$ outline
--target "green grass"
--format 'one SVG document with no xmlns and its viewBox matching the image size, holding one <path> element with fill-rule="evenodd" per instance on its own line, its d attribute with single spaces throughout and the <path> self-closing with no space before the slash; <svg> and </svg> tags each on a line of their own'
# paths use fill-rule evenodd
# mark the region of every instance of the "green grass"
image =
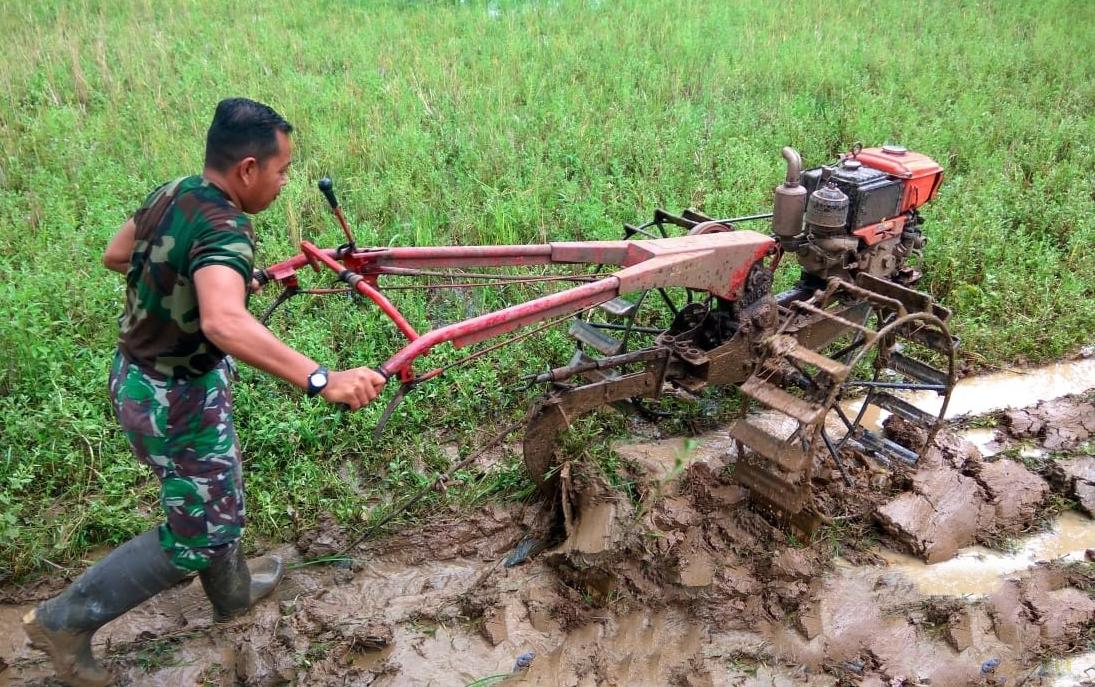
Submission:
<svg viewBox="0 0 1095 687">
<path fill-rule="evenodd" d="M 0 577 L 75 560 L 92 545 L 122 541 L 147 526 L 156 508 L 154 484 L 130 456 L 106 403 L 105 377 L 122 296 L 120 279 L 99 266 L 99 255 L 115 229 L 158 182 L 199 170 L 205 129 L 218 99 L 240 94 L 270 102 L 297 126 L 293 180 L 277 204 L 256 219 L 264 264 L 291 255 L 298 237 L 331 246 L 340 240 L 313 182 L 330 173 L 361 244 L 385 245 L 504 243 L 617 238 L 621 222 L 647 218 L 654 207 L 696 206 L 721 216 L 767 209 L 782 172 L 779 147 L 792 144 L 814 165 L 854 143 L 899 142 L 937 158 L 948 172 L 939 200 L 930 206 L 924 287 L 956 310 L 955 326 L 966 347 L 988 362 L 1050 359 L 1091 341 L 1095 314 L 1095 51 L 1095 5 L 1087 1 L 939 2 L 900 0 L 809 2 L 552 0 L 517 2 L 240 2 L 229 12 L 220 2 L 3 2 L 0 22 L 0 314 Z M 423 387 L 399 410 L 380 442 L 368 436 L 380 408 L 344 418 L 323 404 L 304 401 L 274 380 L 248 370 L 237 388 L 239 422 L 247 461 L 251 531 L 286 538 L 327 510 L 352 523 L 369 521 L 445 463 L 439 446 L 450 441 L 470 449 L 483 429 L 518 417 L 525 398 L 500 387 L 564 354 L 557 334 Z M 338 301 L 300 302 L 272 324 L 293 345 L 322 361 L 341 365 L 376 364 L 396 349 L 400 340 L 389 326 Z M 528 487 L 513 457 L 488 476 L 468 472 L 448 494 L 424 502 L 423 509 L 519 493 Z M 421 322 L 426 307 L 401 294 L 396 300 Z M 440 349 L 437 360 L 455 360 L 457 353 Z"/>
</svg>

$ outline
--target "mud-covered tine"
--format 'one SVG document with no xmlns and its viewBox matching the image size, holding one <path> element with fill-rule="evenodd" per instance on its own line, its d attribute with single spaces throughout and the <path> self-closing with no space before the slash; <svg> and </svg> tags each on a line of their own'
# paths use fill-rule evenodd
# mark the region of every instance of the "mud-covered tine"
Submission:
<svg viewBox="0 0 1095 687">
<path fill-rule="evenodd" d="M 779 387 L 753 376 L 739 387 L 742 393 L 763 403 L 769 407 L 793 418 L 806 425 L 813 424 L 826 412 L 824 407 L 793 395 Z"/>
<path fill-rule="evenodd" d="M 877 333 L 860 324 L 851 321 L 808 303 L 801 301 L 792 302 L 791 306 L 805 312 L 827 318 L 847 328 L 862 332 L 867 341 L 872 341 L 877 337 Z"/>
<path fill-rule="evenodd" d="M 735 468 L 734 477 L 742 484 L 786 512 L 791 514 L 796 513 L 803 508 L 809 494 L 809 490 L 801 485 L 795 485 L 781 478 L 747 463 L 739 462 Z"/>
<path fill-rule="evenodd" d="M 615 355 L 620 353 L 623 347 L 622 341 L 603 332 L 580 320 L 574 320 L 571 325 L 568 332 L 570 336 L 595 349 L 604 355 Z"/>
<path fill-rule="evenodd" d="M 637 308 L 637 304 L 626 299 L 618 297 L 601 303 L 598 307 L 602 310 L 611 315 L 618 318 L 626 318 L 631 316 Z"/>
<path fill-rule="evenodd" d="M 900 300 L 866 288 L 844 281 L 839 285 L 841 289 L 853 295 L 870 302 L 890 308 L 900 316 L 904 316 L 908 313 L 905 304 Z"/>
<path fill-rule="evenodd" d="M 748 421 L 742 419 L 734 422 L 729 431 L 730 435 L 757 454 L 786 470 L 796 472 L 806 467 L 808 456 L 802 449 L 784 442 Z"/>
<path fill-rule="evenodd" d="M 869 430 L 862 429 L 855 434 L 855 440 L 863 446 L 868 452 L 880 454 L 886 459 L 898 459 L 910 465 L 916 465 L 919 454 L 897 443 L 883 437 Z"/>
<path fill-rule="evenodd" d="M 884 392 L 870 394 L 870 403 L 886 410 L 921 427 L 930 428 L 937 422 L 938 418 L 927 413 L 908 402 Z"/>
<path fill-rule="evenodd" d="M 876 277 L 862 271 L 856 278 L 856 285 L 871 292 L 899 301 L 903 304 L 907 312 L 932 312 L 934 301 L 930 295 L 902 286 L 890 281 Z"/>
<path fill-rule="evenodd" d="M 896 352 L 890 353 L 886 362 L 886 366 L 901 374 L 927 384 L 943 386 L 948 386 L 948 374 L 923 362 Z"/>
</svg>

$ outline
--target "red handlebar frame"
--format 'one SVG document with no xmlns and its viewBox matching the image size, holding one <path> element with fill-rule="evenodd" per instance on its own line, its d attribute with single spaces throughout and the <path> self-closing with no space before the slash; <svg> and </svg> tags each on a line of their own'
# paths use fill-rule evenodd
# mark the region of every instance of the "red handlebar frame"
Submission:
<svg viewBox="0 0 1095 687">
<path fill-rule="evenodd" d="M 295 285 L 297 270 L 307 265 L 330 268 L 354 290 L 374 301 L 410 342 L 378 368 L 387 377 L 398 374 L 403 382 L 414 381 L 413 362 L 441 343 L 449 342 L 460 348 L 533 323 L 575 312 L 627 293 L 655 288 L 682 287 L 704 290 L 722 299 L 737 300 L 753 265 L 776 252 L 776 241 L 769 236 L 745 230 L 717 232 L 663 239 L 552 243 L 540 245 L 423 247 L 375 249 L 321 249 L 306 241 L 301 242 L 301 254 L 263 270 L 268 279 Z M 377 277 L 410 268 L 522 266 L 520 265 L 577 264 L 618 265 L 623 268 L 604 278 L 453 324 L 419 335 L 397 308 L 381 293 Z"/>
</svg>

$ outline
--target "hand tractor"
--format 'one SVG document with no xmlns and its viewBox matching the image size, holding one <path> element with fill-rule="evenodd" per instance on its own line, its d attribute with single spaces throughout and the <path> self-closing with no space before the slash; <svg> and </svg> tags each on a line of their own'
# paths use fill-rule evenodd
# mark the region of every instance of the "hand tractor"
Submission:
<svg viewBox="0 0 1095 687">
<path fill-rule="evenodd" d="M 338 248 L 322 249 L 304 241 L 299 255 L 261 271 L 261 280 L 280 282 L 284 289 L 266 315 L 294 294 L 349 291 L 374 301 L 409 341 L 377 369 L 402 384 L 382 416 L 380 428 L 409 390 L 454 366 L 552 326 L 567 323 L 577 349 L 566 364 L 528 378 L 547 387 L 531 410 L 523 442 L 524 460 L 532 478 L 544 492 L 554 491 L 558 480 L 555 451 L 559 435 L 580 415 L 605 405 L 645 412 L 644 399 L 658 399 L 668 388 L 695 395 L 709 385 L 736 385 L 746 405 L 759 404 L 761 413 L 744 413 L 729 429 L 736 448 L 733 474 L 756 502 L 799 529 L 810 532 L 820 520 L 811 503 L 811 477 L 816 465 L 831 459 L 846 479 L 842 451 L 856 450 L 884 465 L 915 464 L 940 427 L 955 380 L 955 341 L 947 327 L 950 312 L 914 287 L 921 275 L 914 267 L 925 243 L 919 209 L 937 195 L 943 169 L 929 157 L 894 145 L 868 149 L 857 145 L 833 163 L 803 171 L 799 154 L 789 146 L 782 151 L 787 167 L 785 181 L 774 189 L 774 212 L 727 219 L 711 218 L 691 208 L 676 216 L 658 208 L 649 223 L 626 227 L 623 241 L 552 242 L 538 245 L 358 248 L 327 177 L 319 183 L 348 241 Z M 420 334 L 382 293 L 381 277 L 443 278 L 456 287 L 552 281 L 578 285 Z M 524 328 L 526 333 L 480 349 L 455 363 L 420 372 L 415 365 L 439 345 L 466 347 Z M 870 413 L 891 413 L 920 428 L 913 446 L 905 446 L 865 426 L 864 418 Z M 338 289 L 301 289 L 297 272 L 305 266 L 331 270 L 346 285 Z M 772 292 L 774 272 L 787 254 L 795 255 L 802 273 L 792 289 Z M 545 277 L 542 265 L 613 266 L 615 271 Z M 927 412 L 908 401 L 910 392 L 939 395 L 939 411 Z M 771 219 L 771 236 L 738 226 Z M 472 272 L 468 269 L 505 268 L 506 272 Z M 532 276 L 514 272 L 527 267 Z"/>
</svg>

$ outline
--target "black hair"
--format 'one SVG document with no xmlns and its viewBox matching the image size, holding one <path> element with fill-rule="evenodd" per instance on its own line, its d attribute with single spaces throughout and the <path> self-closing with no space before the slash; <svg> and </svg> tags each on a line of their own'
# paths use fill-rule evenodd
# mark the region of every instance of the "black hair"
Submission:
<svg viewBox="0 0 1095 687">
<path fill-rule="evenodd" d="M 288 134 L 293 130 L 292 125 L 273 109 L 266 105 L 246 98 L 228 98 L 219 102 L 207 134 L 205 166 L 223 172 L 237 162 L 247 157 L 254 157 L 261 163 L 277 152 L 278 148 L 276 130 Z"/>
</svg>

